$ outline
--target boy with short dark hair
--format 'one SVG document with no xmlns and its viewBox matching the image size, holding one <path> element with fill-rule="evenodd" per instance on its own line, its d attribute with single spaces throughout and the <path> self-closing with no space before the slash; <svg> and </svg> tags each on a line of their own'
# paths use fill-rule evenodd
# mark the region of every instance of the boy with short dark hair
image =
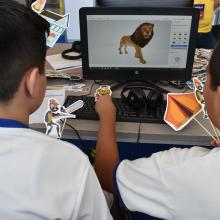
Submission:
<svg viewBox="0 0 220 220">
<path fill-rule="evenodd" d="M 102 186 L 105 189 L 116 193 L 128 210 L 140 212 L 163 219 L 193 220 L 197 219 L 202 220 L 219 220 L 220 212 L 219 206 L 220 202 L 220 176 L 219 172 L 220 166 L 220 148 L 214 148 L 210 150 L 202 147 L 196 147 L 181 149 L 175 148 L 165 151 L 156 153 L 148 158 L 141 158 L 133 161 L 123 160 L 115 169 L 115 186 L 113 183 L 112 173 L 115 166 L 119 161 L 118 152 L 115 135 L 115 108 L 109 96 L 102 96 L 97 100 L 96 109 L 100 116 L 100 123 L 99 140 L 97 144 L 95 163 L 95 169 Z M 220 41 L 216 47 L 212 55 L 209 66 L 207 80 L 204 89 L 204 96 L 209 117 L 215 126 L 220 129 L 220 64 L 219 60 L 220 54 Z M 219 142 L 215 144 L 219 145 Z"/>
<path fill-rule="evenodd" d="M 69 143 L 54 139 L 43 134 L 32 130 L 28 127 L 29 115 L 39 107 L 44 97 L 46 85 L 46 77 L 44 73 L 44 66 L 46 51 L 46 36 L 49 32 L 49 24 L 41 17 L 24 6 L 12 0 L 0 0 L 0 141 L 0 174 L 1 178 L 0 185 L 0 218 L 5 220 L 14 219 L 18 220 L 57 219 L 112 219 L 110 214 L 102 191 L 93 169 L 89 162 L 88 158 L 77 148 Z"/>
</svg>

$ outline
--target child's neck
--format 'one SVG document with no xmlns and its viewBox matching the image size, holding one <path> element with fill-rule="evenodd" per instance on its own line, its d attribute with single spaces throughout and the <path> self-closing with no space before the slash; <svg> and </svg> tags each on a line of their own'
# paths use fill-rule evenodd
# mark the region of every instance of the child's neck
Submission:
<svg viewBox="0 0 220 220">
<path fill-rule="evenodd" d="M 29 115 L 25 108 L 22 106 L 14 106 L 11 102 L 10 104 L 6 103 L 0 103 L 0 118 L 16 120 L 21 122 L 27 125 L 29 124 Z"/>
</svg>

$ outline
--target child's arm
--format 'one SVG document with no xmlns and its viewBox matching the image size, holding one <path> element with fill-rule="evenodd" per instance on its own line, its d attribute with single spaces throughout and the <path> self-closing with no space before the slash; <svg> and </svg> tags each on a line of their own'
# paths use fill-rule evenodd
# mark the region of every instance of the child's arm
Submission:
<svg viewBox="0 0 220 220">
<path fill-rule="evenodd" d="M 220 140 L 218 139 L 216 140 L 212 140 L 210 144 L 214 146 L 215 147 L 220 147 Z"/>
<path fill-rule="evenodd" d="M 115 130 L 116 110 L 114 105 L 112 102 L 111 96 L 107 95 L 97 97 L 96 110 L 99 115 L 100 120 L 98 136 L 96 147 L 96 153 L 94 165 L 95 170 L 99 180 L 103 188 L 104 189 L 110 192 L 114 192 L 113 181 L 113 169 L 116 164 L 119 160 L 118 147 L 117 147 Z"/>
</svg>

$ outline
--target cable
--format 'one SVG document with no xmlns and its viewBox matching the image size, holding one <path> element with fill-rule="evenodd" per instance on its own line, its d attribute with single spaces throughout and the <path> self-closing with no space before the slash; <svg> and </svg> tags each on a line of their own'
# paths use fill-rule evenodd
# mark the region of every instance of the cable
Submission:
<svg viewBox="0 0 220 220">
<path fill-rule="evenodd" d="M 94 85 L 96 84 L 95 79 L 90 87 L 90 91 L 88 95 L 87 93 L 87 96 L 91 95 L 92 90 Z"/>
<path fill-rule="evenodd" d="M 80 149 L 88 156 L 89 160 L 92 165 L 94 164 L 95 156 L 94 148 L 86 148 L 85 144 L 82 138 L 81 138 L 79 133 L 73 126 L 66 122 L 65 125 L 66 125 L 72 129 L 76 134 L 78 138 L 79 142 L 80 140 L 81 147 Z M 59 120 L 63 123 L 65 122 L 63 120 Z"/>
<path fill-rule="evenodd" d="M 110 83 L 110 85 L 115 82 L 111 80 L 94 80 L 95 83 L 99 85 L 107 85 L 105 84 L 109 85 Z"/>
<path fill-rule="evenodd" d="M 186 87 L 182 92 L 182 93 L 186 93 L 187 92 L 189 88 Z"/>
<path fill-rule="evenodd" d="M 137 143 L 137 147 L 139 145 L 140 137 L 140 133 L 141 123 L 140 121 L 138 130 Z"/>
<path fill-rule="evenodd" d="M 169 84 L 175 88 L 180 89 L 181 89 L 185 88 L 186 84 L 186 82 L 178 81 L 168 81 Z"/>
<path fill-rule="evenodd" d="M 65 124 L 73 130 L 77 136 L 79 141 L 80 141 L 81 146 L 84 150 L 85 148 L 85 144 L 81 137 L 79 133 L 73 126 L 66 122 Z M 59 120 L 63 123 L 64 125 L 64 121 L 63 120 Z"/>
</svg>

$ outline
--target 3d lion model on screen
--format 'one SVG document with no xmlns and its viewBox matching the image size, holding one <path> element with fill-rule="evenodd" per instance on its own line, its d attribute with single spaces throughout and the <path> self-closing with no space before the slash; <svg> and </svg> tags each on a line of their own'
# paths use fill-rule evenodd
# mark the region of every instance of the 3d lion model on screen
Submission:
<svg viewBox="0 0 220 220">
<path fill-rule="evenodd" d="M 124 51 L 126 55 L 127 53 L 127 46 L 131 46 L 135 48 L 135 57 L 138 58 L 141 63 L 145 65 L 146 61 L 143 57 L 142 51 L 141 48 L 145 47 L 150 41 L 152 38 L 154 34 L 153 28 L 154 30 L 154 24 L 145 22 L 147 23 L 142 23 L 135 31 L 132 35 L 125 35 L 121 37 L 120 42 L 119 53 L 122 54 L 122 49 L 124 46 Z"/>
</svg>

